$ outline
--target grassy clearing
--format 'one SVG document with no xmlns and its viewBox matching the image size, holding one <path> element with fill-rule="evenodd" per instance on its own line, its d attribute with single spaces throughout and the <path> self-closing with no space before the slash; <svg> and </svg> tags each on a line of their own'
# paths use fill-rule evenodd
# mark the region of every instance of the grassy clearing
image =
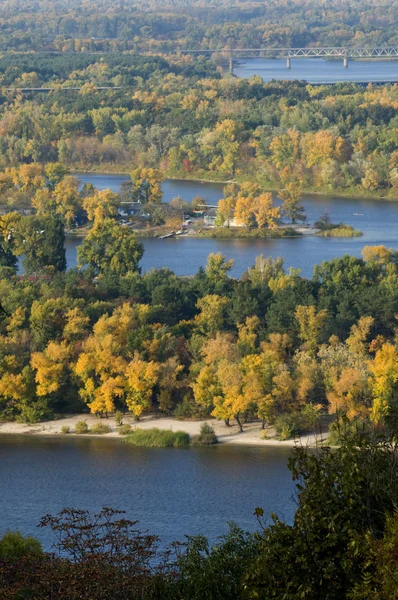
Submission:
<svg viewBox="0 0 398 600">
<path fill-rule="evenodd" d="M 181 431 L 162 430 L 157 428 L 145 429 L 137 429 L 125 438 L 127 443 L 140 447 L 177 448 L 187 448 L 190 444 L 190 438 L 189 434 Z"/>
</svg>

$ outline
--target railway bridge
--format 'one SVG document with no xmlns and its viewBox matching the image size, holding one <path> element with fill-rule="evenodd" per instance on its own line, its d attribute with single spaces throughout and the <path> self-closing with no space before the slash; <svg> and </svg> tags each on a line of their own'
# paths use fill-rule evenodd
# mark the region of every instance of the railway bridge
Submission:
<svg viewBox="0 0 398 600">
<path fill-rule="evenodd" d="M 229 70 L 233 74 L 234 59 L 243 58 L 254 58 L 285 59 L 287 68 L 291 68 L 291 60 L 297 58 L 327 58 L 342 59 L 344 68 L 348 68 L 348 59 L 385 59 L 398 58 L 398 47 L 390 47 L 325 47 L 303 48 L 282 48 L 268 47 L 253 49 L 220 49 L 180 50 L 181 53 L 186 54 L 208 56 L 215 54 L 227 55 L 229 59 Z"/>
</svg>

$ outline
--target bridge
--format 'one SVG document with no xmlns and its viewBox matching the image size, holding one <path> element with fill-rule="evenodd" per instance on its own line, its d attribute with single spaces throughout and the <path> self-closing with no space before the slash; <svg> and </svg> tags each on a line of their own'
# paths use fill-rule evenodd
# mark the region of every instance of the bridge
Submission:
<svg viewBox="0 0 398 600">
<path fill-rule="evenodd" d="M 214 54 L 220 54 L 227 55 L 229 59 L 229 70 L 233 74 L 233 62 L 235 58 L 252 58 L 285 59 L 287 68 L 291 68 L 291 59 L 298 58 L 329 58 L 342 59 L 344 68 L 348 68 L 348 59 L 363 59 L 398 58 L 398 46 L 396 47 L 353 47 L 349 48 L 343 47 L 325 47 L 303 48 L 281 48 L 269 47 L 253 49 L 213 49 L 193 50 L 179 51 L 183 54 L 189 54 L 199 56 L 210 56 Z"/>
</svg>

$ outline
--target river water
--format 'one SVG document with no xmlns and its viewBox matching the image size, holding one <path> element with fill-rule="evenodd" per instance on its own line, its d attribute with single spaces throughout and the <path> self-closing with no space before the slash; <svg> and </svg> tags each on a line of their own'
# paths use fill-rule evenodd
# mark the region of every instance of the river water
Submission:
<svg viewBox="0 0 398 600">
<path fill-rule="evenodd" d="M 205 265 L 209 254 L 213 252 L 220 252 L 235 261 L 231 275 L 238 277 L 254 263 L 255 257 L 261 254 L 272 257 L 283 256 L 286 267 L 300 268 L 304 277 L 311 277 L 314 265 L 347 254 L 360 256 L 364 245 L 385 245 L 398 250 L 398 202 L 392 201 L 304 195 L 303 202 L 309 223 L 313 223 L 327 210 L 333 222 L 343 222 L 349 224 L 362 231 L 364 235 L 358 238 L 325 238 L 314 236 L 306 236 L 289 239 L 201 239 L 188 236 L 163 240 L 155 239 L 143 239 L 145 251 L 141 264 L 143 272 L 153 268 L 168 267 L 179 275 L 191 275 L 197 272 L 200 266 Z M 216 204 L 222 196 L 222 184 L 216 184 L 171 180 L 165 180 L 163 187 L 165 202 L 179 195 L 188 202 L 198 194 L 207 199 L 210 204 Z M 114 191 L 118 191 L 122 182 L 127 180 L 128 176 L 85 173 L 78 176 L 83 183 L 90 182 L 101 190 L 108 187 Z M 68 239 L 66 244 L 68 267 L 76 266 L 76 247 L 82 240 Z"/>
<path fill-rule="evenodd" d="M 119 440 L 91 438 L 78 439 L 0 436 L 0 536 L 8 529 L 18 529 L 26 535 L 33 535 L 41 539 L 48 550 L 53 541 L 51 532 L 37 527 L 41 517 L 48 513 L 55 514 L 65 507 L 84 508 L 95 512 L 105 506 L 126 510 L 128 518 L 140 520 L 140 527 L 161 537 L 163 545 L 167 545 L 175 540 L 184 541 L 184 535 L 205 534 L 214 542 L 218 536 L 227 532 L 227 521 L 233 521 L 249 532 L 257 528 L 253 514 L 255 507 L 262 507 L 267 517 L 272 511 L 288 521 L 292 521 L 295 505 L 293 500 L 294 484 L 286 467 L 290 449 L 229 446 L 222 445 L 210 448 L 182 449 L 148 449 L 131 447 Z"/>
<path fill-rule="evenodd" d="M 387 82 L 398 81 L 398 60 L 380 60 L 348 61 L 348 68 L 343 68 L 343 60 L 328 60 L 316 58 L 300 59 L 291 59 L 291 69 L 286 69 L 286 60 L 279 59 L 269 60 L 258 58 L 236 60 L 234 67 L 234 74 L 239 77 L 246 78 L 256 75 L 260 76 L 264 81 L 277 80 L 305 80 L 311 83 L 333 83 L 346 81 L 363 82 Z"/>
</svg>

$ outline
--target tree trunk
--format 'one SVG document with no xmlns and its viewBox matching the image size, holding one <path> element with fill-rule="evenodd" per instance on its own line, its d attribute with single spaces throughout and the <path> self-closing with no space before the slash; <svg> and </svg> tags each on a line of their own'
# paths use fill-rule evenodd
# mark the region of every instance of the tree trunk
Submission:
<svg viewBox="0 0 398 600">
<path fill-rule="evenodd" d="M 226 419 L 224 420 L 226 427 L 230 427 L 230 420 L 228 419 Z"/>
<path fill-rule="evenodd" d="M 235 418 L 239 427 L 239 429 L 241 433 L 243 432 L 243 428 L 240 420 L 239 415 L 235 415 Z"/>
<path fill-rule="evenodd" d="M 263 417 L 262 422 L 261 429 L 263 430 L 265 429 L 266 419 L 264 418 Z"/>
</svg>

